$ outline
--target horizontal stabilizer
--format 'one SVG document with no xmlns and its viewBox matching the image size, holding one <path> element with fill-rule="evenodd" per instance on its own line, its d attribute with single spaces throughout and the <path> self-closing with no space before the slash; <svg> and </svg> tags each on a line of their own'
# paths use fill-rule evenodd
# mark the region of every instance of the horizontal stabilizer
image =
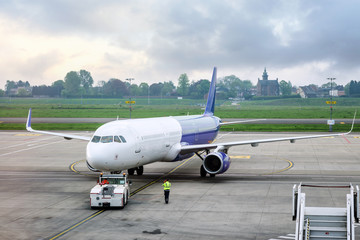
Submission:
<svg viewBox="0 0 360 240">
<path fill-rule="evenodd" d="M 230 122 L 223 122 L 219 124 L 221 126 L 235 124 L 240 124 L 249 122 L 260 121 L 265 121 L 268 119 L 253 119 L 249 120 L 242 120 Z"/>
</svg>

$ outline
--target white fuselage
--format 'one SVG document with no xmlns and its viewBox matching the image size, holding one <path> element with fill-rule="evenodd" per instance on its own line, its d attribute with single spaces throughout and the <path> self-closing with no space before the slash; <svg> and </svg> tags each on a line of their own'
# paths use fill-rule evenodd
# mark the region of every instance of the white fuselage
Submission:
<svg viewBox="0 0 360 240">
<path fill-rule="evenodd" d="M 91 170 L 112 171 L 119 171 L 142 166 L 157 161 L 175 161 L 187 158 L 190 154 L 180 155 L 181 145 L 188 145 L 208 143 L 214 140 L 218 132 L 220 119 L 214 116 L 192 115 L 193 116 L 151 118 L 141 119 L 119 120 L 110 122 L 103 125 L 96 130 L 91 140 L 87 146 L 87 162 Z"/>
<path fill-rule="evenodd" d="M 156 161 L 172 161 L 179 154 L 180 148 L 180 142 L 182 135 L 182 129 L 178 121 L 171 117 L 164 117 L 162 118 L 136 119 L 130 120 L 113 121 L 105 124 L 97 129 L 92 140 L 87 144 L 87 160 L 89 165 L 96 169 L 106 171 L 119 171 L 144 165 Z M 101 137 L 96 139 L 96 136 Z"/>
</svg>

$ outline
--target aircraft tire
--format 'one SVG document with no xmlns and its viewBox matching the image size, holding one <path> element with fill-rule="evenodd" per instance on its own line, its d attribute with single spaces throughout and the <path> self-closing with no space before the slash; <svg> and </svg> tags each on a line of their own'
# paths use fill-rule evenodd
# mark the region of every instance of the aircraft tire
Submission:
<svg viewBox="0 0 360 240">
<path fill-rule="evenodd" d="M 137 168 L 136 167 L 136 171 L 137 175 L 141 176 L 142 174 L 143 176 L 144 168 L 145 167 L 141 166 Z"/>
<path fill-rule="evenodd" d="M 207 173 L 204 168 L 203 165 L 201 165 L 200 170 L 200 176 L 202 177 L 206 177 Z"/>
<path fill-rule="evenodd" d="M 129 193 L 127 191 L 125 204 L 126 206 L 128 203 Z"/>
<path fill-rule="evenodd" d="M 134 175 L 135 169 L 133 168 L 129 169 L 128 170 L 128 174 L 130 175 Z"/>
<path fill-rule="evenodd" d="M 126 198 L 123 194 L 122 200 L 123 204 L 120 208 L 121 209 L 123 209 L 126 205 Z"/>
<path fill-rule="evenodd" d="M 210 174 L 210 177 L 213 178 L 217 175 L 215 174 Z"/>
</svg>

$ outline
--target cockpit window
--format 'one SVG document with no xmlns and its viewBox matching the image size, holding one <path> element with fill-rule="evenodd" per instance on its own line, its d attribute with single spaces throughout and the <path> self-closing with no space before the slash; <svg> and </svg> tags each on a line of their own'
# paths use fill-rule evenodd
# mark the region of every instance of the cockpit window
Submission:
<svg viewBox="0 0 360 240">
<path fill-rule="evenodd" d="M 105 136 L 101 137 L 101 143 L 109 143 L 113 142 L 113 136 Z"/>
<path fill-rule="evenodd" d="M 122 136 L 93 136 L 92 140 L 90 141 L 94 143 L 100 143 L 98 142 L 105 143 L 109 143 L 113 142 L 122 143 L 126 143 L 126 141 L 124 137 Z"/>
<path fill-rule="evenodd" d="M 94 136 L 91 141 L 91 142 L 96 143 L 98 143 L 100 141 L 101 137 L 99 136 Z"/>
<path fill-rule="evenodd" d="M 119 136 L 123 143 L 126 143 L 126 141 L 124 137 L 123 136 Z"/>
<path fill-rule="evenodd" d="M 114 136 L 114 142 L 122 143 L 121 142 L 121 141 L 119 137 L 118 136 Z"/>
</svg>

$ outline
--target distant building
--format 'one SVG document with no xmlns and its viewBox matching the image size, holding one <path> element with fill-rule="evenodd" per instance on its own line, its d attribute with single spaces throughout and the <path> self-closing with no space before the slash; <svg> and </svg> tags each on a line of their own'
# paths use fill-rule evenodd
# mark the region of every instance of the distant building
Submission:
<svg viewBox="0 0 360 240">
<path fill-rule="evenodd" d="M 327 87 L 329 88 L 318 87 L 317 85 L 311 84 L 307 86 L 301 86 L 297 89 L 297 93 L 302 97 L 300 98 L 327 98 L 331 96 L 336 97 L 344 96 L 345 94 L 344 87 L 341 85 L 334 87 L 331 91 L 331 88 Z"/>
<path fill-rule="evenodd" d="M 275 80 L 268 80 L 268 75 L 265 67 L 262 77 L 262 79 L 261 81 L 258 77 L 257 90 L 257 96 L 279 96 L 279 87 L 278 78 Z"/>
<path fill-rule="evenodd" d="M 307 86 L 303 86 L 299 87 L 298 91 L 297 92 L 301 97 L 302 98 L 314 98 L 318 97 L 318 87 L 315 85 L 309 85 Z"/>
<path fill-rule="evenodd" d="M 338 92 L 336 93 L 338 97 L 347 95 L 345 93 L 345 89 L 343 85 L 337 85 L 335 88 L 335 90 Z"/>
<path fill-rule="evenodd" d="M 336 97 L 344 96 L 346 95 L 344 90 L 330 90 L 329 92 L 329 96 L 333 95 L 331 96 Z"/>
<path fill-rule="evenodd" d="M 31 87 L 18 87 L 10 89 L 9 94 L 9 96 L 14 96 L 18 95 L 25 96 L 31 95 L 32 89 Z"/>
</svg>

